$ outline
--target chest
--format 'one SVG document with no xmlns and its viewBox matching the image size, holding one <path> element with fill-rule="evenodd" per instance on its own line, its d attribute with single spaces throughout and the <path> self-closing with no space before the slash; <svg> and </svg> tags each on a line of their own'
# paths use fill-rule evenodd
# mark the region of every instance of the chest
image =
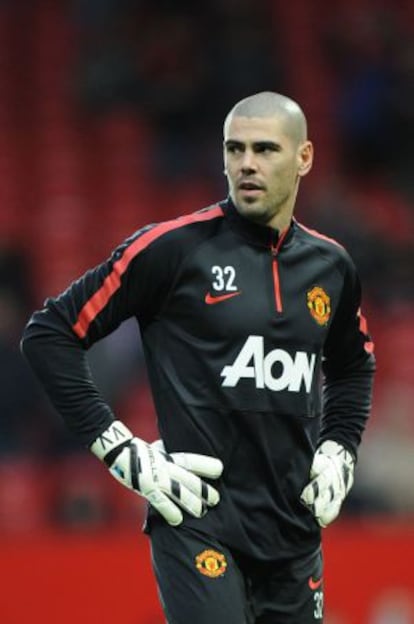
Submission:
<svg viewBox="0 0 414 624">
<path fill-rule="evenodd" d="M 263 336 L 266 341 L 288 346 L 308 345 L 318 349 L 322 346 L 337 306 L 342 287 L 341 276 L 338 271 L 317 253 L 310 253 L 309 249 L 287 248 L 275 256 L 269 248 L 238 244 L 233 241 L 223 241 L 221 245 L 216 243 L 204 245 L 185 263 L 178 278 L 169 303 L 169 316 L 190 335 L 200 340 L 240 340 L 250 335 Z"/>
</svg>

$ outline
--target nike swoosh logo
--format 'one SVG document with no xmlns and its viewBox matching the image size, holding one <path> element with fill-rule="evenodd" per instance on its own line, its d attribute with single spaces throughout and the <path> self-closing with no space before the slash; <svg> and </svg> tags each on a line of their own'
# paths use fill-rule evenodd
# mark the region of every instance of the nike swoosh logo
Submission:
<svg viewBox="0 0 414 624">
<path fill-rule="evenodd" d="M 214 296 L 214 297 L 208 292 L 205 297 L 205 303 L 210 305 L 213 304 L 219 303 L 228 299 L 232 298 L 241 294 L 241 290 L 236 292 L 228 293 L 222 295 Z"/>
<path fill-rule="evenodd" d="M 320 579 L 316 580 L 314 580 L 311 576 L 308 581 L 309 586 L 311 590 L 317 590 L 322 584 L 323 578 L 321 577 Z"/>
</svg>

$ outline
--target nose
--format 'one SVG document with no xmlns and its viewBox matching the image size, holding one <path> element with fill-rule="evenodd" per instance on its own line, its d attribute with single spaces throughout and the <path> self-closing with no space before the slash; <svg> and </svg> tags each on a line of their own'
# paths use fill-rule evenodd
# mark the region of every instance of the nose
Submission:
<svg viewBox="0 0 414 624">
<path fill-rule="evenodd" d="M 252 150 L 246 149 L 243 154 L 243 157 L 241 163 L 241 169 L 244 174 L 253 172 L 256 170 L 255 157 L 255 156 Z"/>
</svg>

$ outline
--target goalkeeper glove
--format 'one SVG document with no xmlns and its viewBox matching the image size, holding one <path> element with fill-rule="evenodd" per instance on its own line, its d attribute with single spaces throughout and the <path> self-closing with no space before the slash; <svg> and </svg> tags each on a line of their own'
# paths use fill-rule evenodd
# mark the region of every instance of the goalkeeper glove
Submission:
<svg viewBox="0 0 414 624">
<path fill-rule="evenodd" d="M 354 466 L 355 462 L 353 456 L 340 444 L 334 441 L 328 440 L 321 444 L 315 453 L 310 472 L 311 481 L 306 485 L 301 494 L 301 500 L 313 514 L 321 527 L 325 527 L 333 521 L 339 514 L 341 506 L 353 483 Z"/>
<path fill-rule="evenodd" d="M 168 454 L 160 441 L 150 444 L 134 436 L 121 421 L 114 421 L 92 444 L 90 449 L 97 457 L 106 463 L 111 474 L 123 485 L 141 495 L 161 514 L 170 525 L 176 526 L 182 522 L 183 516 L 180 507 L 193 516 L 199 518 L 205 515 L 207 508 L 217 505 L 220 497 L 217 490 L 199 478 L 199 476 L 215 479 L 221 475 L 223 468 L 222 462 L 218 459 L 208 456 L 184 452 Z"/>
</svg>

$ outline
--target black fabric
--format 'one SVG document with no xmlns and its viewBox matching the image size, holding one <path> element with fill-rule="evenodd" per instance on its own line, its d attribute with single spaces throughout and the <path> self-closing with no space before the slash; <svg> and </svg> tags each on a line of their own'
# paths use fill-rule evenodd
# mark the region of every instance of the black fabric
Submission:
<svg viewBox="0 0 414 624">
<path fill-rule="evenodd" d="M 200 624 L 285 624 L 315 624 L 323 622 L 323 566 L 321 552 L 319 548 L 293 561 L 279 560 L 264 563 L 245 556 L 228 548 L 217 540 L 188 527 L 172 528 L 161 521 L 154 521 L 150 534 L 153 565 L 164 610 L 169 624 L 186 624 L 193 622 Z"/>
</svg>

